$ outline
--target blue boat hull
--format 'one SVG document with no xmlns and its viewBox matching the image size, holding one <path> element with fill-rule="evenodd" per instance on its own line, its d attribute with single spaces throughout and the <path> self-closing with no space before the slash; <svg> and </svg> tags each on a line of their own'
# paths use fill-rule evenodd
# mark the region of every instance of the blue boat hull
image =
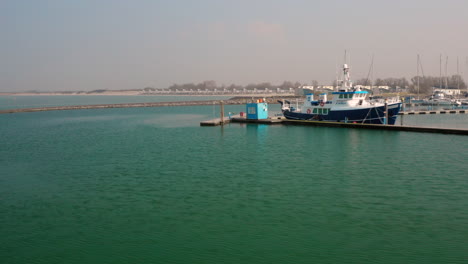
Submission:
<svg viewBox="0 0 468 264">
<path fill-rule="evenodd" d="M 360 109 L 342 110 L 332 110 L 326 115 L 311 114 L 295 112 L 292 112 L 288 110 L 284 110 L 283 114 L 287 119 L 302 120 L 322 121 L 337 122 L 360 123 L 375 124 L 384 124 L 385 116 L 385 106 L 380 106 L 378 107 L 364 108 Z M 401 103 L 397 103 L 388 105 L 388 125 L 394 125 L 396 121 L 399 112 L 401 108 Z"/>
</svg>

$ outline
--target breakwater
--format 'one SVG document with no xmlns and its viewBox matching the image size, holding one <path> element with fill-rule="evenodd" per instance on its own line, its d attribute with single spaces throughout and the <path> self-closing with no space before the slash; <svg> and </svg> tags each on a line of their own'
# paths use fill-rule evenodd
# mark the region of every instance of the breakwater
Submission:
<svg viewBox="0 0 468 264">
<path fill-rule="evenodd" d="M 29 112 L 53 111 L 62 110 L 71 110 L 94 109 L 117 108 L 125 108 L 148 107 L 156 107 L 179 106 L 191 106 L 212 105 L 216 105 L 220 104 L 221 100 L 207 100 L 203 101 L 186 101 L 164 102 L 156 102 L 134 103 L 103 104 L 83 105 L 56 106 L 50 107 L 19 108 L 15 109 L 8 109 L 0 110 L 0 114 L 18 113 Z M 234 97 L 223 101 L 223 105 L 238 105 L 248 103 L 263 97 L 253 96 L 255 97 Z M 266 98 L 266 102 L 270 103 L 277 103 L 277 100 L 284 98 L 287 99 L 298 98 L 294 96 L 287 96 L 285 97 L 272 97 Z"/>
<path fill-rule="evenodd" d="M 140 103 L 132 103 L 110 104 L 86 105 L 60 106 L 48 107 L 27 108 L 13 109 L 0 110 L 0 114 L 12 113 L 31 112 L 49 111 L 66 110 L 96 109 L 115 108 L 125 108 L 148 107 L 152 107 L 175 106 L 185 106 L 206 105 L 219 104 L 220 100 L 211 100 L 207 101 L 193 101 L 171 102 L 162 102 Z M 228 104 L 240 104 L 243 102 L 232 100 L 227 100 L 223 103 Z"/>
</svg>

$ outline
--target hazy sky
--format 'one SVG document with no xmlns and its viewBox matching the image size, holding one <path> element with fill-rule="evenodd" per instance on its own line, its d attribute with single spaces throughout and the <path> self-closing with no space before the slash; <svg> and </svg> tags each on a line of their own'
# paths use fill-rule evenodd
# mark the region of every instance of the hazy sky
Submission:
<svg viewBox="0 0 468 264">
<path fill-rule="evenodd" d="M 448 74 L 455 74 L 457 55 L 460 61 L 460 70 L 467 80 L 468 33 L 468 0 L 322 0 L 232 0 L 127 0 L 0 0 L 0 91 L 55 90 L 136 89 L 150 87 L 164 88 L 174 83 L 200 82 L 213 79 L 219 84 L 243 84 L 262 82 L 281 83 L 285 80 L 305 82 L 316 80 L 324 84 L 330 84 L 335 78 L 336 64 L 342 64 L 345 48 L 351 55 L 351 74 L 354 79 L 366 77 L 374 53 L 374 77 L 410 77 L 416 75 L 416 56 L 420 53 L 425 75 L 439 75 L 439 55 L 448 56 Z"/>
</svg>

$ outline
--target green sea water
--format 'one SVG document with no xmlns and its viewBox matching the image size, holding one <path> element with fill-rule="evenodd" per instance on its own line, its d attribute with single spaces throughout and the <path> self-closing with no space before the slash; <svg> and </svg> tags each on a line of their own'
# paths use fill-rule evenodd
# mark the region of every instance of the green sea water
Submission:
<svg viewBox="0 0 468 264">
<path fill-rule="evenodd" d="M 190 107 L 131 108 L 41 112 L 0 115 L 0 263 L 466 263 L 468 259 L 468 167 L 466 155 L 468 140 L 466 136 L 317 127 L 249 125 L 232 124 L 222 127 L 200 127 L 199 122 L 213 117 L 219 111 L 212 106 Z M 238 112 L 243 110 L 241 106 L 228 106 L 226 111 Z"/>
</svg>

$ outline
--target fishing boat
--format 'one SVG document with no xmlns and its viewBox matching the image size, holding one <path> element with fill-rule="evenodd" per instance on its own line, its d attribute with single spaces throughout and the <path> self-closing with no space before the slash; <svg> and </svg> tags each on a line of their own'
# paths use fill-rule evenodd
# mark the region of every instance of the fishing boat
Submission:
<svg viewBox="0 0 468 264">
<path fill-rule="evenodd" d="M 295 106 L 288 101 L 278 101 L 282 106 L 282 112 L 285 118 L 296 120 L 304 120 L 321 121 L 355 123 L 380 124 L 394 125 L 402 105 L 401 101 L 398 97 L 392 98 L 388 98 L 370 99 L 367 91 L 362 90 L 358 87 L 354 87 L 350 77 L 348 64 L 343 64 L 343 80 L 339 81 L 341 84 L 337 91 L 333 92 L 331 100 L 327 100 L 327 93 L 320 94 L 318 100 L 314 100 L 314 94 L 308 94 L 302 106 Z"/>
</svg>

